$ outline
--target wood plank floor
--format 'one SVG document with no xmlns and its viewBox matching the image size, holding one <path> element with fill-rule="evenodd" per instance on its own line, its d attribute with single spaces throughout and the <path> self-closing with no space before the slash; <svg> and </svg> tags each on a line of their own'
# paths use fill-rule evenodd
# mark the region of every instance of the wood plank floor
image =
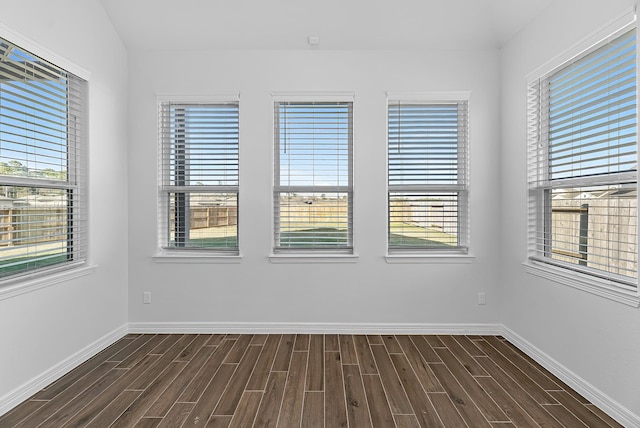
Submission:
<svg viewBox="0 0 640 428">
<path fill-rule="evenodd" d="M 260 427 L 470 427 L 506 428 L 511 427 L 620 427 L 617 423 L 501 337 L 487 336 L 423 336 L 293 335 L 231 335 L 128 335 L 1 417 L 0 427 Z"/>
</svg>

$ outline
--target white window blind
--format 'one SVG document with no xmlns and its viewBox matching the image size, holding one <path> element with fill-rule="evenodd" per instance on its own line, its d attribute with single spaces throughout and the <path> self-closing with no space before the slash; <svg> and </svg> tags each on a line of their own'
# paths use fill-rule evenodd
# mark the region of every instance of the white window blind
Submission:
<svg viewBox="0 0 640 428">
<path fill-rule="evenodd" d="M 352 130 L 353 102 L 275 102 L 275 121 L 274 214 L 275 252 L 315 251 L 352 252 L 352 213 L 353 209 L 352 162 L 353 145 Z"/>
<path fill-rule="evenodd" d="M 468 247 L 468 100 L 459 100 L 440 102 L 422 102 L 389 100 L 388 107 L 388 243 L 390 253 L 407 251 L 450 252 L 467 253 Z"/>
<path fill-rule="evenodd" d="M 239 113 L 238 102 L 212 103 L 185 103 L 161 100 L 160 105 L 160 202 L 160 246 L 169 249 L 204 249 L 238 254 L 238 249 L 239 129 Z"/>
<path fill-rule="evenodd" d="M 7 40 L 0 39 L 0 279 L 71 267 L 86 260 L 87 250 L 86 139 L 87 82 L 47 61 L 32 54 Z"/>
<path fill-rule="evenodd" d="M 529 189 L 529 255 L 532 260 L 559 266 L 635 287 L 637 283 L 637 159 L 636 29 L 603 42 L 550 73 L 529 82 L 529 157 L 528 161 Z"/>
</svg>

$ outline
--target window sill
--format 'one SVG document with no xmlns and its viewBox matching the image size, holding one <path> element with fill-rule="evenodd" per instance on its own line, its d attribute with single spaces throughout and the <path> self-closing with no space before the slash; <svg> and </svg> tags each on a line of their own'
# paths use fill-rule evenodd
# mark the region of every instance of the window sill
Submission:
<svg viewBox="0 0 640 428">
<path fill-rule="evenodd" d="M 617 283 L 603 279 L 575 272 L 569 271 L 565 269 L 533 261 L 530 261 L 523 264 L 527 273 L 540 277 L 565 285 L 621 303 L 634 307 L 640 307 L 640 295 L 637 290 L 630 288 L 625 288 Z"/>
<path fill-rule="evenodd" d="M 389 254 L 384 257 L 388 264 L 469 264 L 475 262 L 475 256 L 463 254 L 459 255 L 445 254 Z"/>
<path fill-rule="evenodd" d="M 0 283 L 0 300 L 10 299 L 19 295 L 28 293 L 60 283 L 65 282 L 92 274 L 96 270 L 96 265 L 88 265 L 83 262 L 74 267 L 69 267 L 63 270 L 51 273 L 44 272 L 37 276 L 33 277 L 27 276 L 8 280 L 4 283 Z"/>
<path fill-rule="evenodd" d="M 152 256 L 152 259 L 157 263 L 171 263 L 194 264 L 199 264 L 214 263 L 227 264 L 240 263 L 242 260 L 242 255 L 236 254 L 225 254 L 206 252 L 196 252 L 164 251 Z"/>
<path fill-rule="evenodd" d="M 298 263 L 307 263 L 311 264 L 322 263 L 354 263 L 358 262 L 359 256 L 352 254 L 321 254 L 323 255 L 315 254 L 272 254 L 268 257 L 271 263 L 282 264 L 291 263 L 289 264 Z"/>
</svg>

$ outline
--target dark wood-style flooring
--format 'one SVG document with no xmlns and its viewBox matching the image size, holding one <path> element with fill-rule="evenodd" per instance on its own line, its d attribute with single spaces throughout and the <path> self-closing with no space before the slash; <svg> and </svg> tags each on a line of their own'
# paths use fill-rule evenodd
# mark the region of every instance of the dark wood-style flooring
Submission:
<svg viewBox="0 0 640 428">
<path fill-rule="evenodd" d="M 620 425 L 502 338 L 490 336 L 298 335 L 177 335 L 128 335 L 35 395 L 0 418 L 0 427 L 260 427 L 470 427 L 616 427 Z"/>
</svg>

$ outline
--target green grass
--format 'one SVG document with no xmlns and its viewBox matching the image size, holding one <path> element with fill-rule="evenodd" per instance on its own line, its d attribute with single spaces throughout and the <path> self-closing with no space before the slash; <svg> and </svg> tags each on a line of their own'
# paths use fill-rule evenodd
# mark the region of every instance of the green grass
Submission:
<svg viewBox="0 0 640 428">
<path fill-rule="evenodd" d="M 227 236 L 225 237 L 192 238 L 189 241 L 190 244 L 188 248 L 236 248 L 238 244 L 237 243 L 237 236 Z M 178 248 L 173 240 L 169 245 L 172 248 Z"/>
<path fill-rule="evenodd" d="M 348 245 L 347 231 L 342 228 L 324 227 L 282 231 L 280 237 L 280 246 L 290 248 L 303 248 L 315 246 L 338 247 Z M 423 248 L 456 246 L 447 242 L 455 242 L 455 237 L 435 229 L 428 229 L 408 224 L 401 223 L 392 225 L 392 232 L 389 237 L 389 245 L 393 247 L 416 247 Z M 194 238 L 190 239 L 191 247 L 198 248 L 237 248 L 237 236 L 222 237 Z M 171 241 L 170 246 L 175 247 L 175 243 Z"/>
<path fill-rule="evenodd" d="M 400 234 L 391 233 L 389 237 L 389 246 L 394 247 L 448 247 L 452 246 L 452 245 L 439 241 L 430 239 L 413 237 Z"/>
<path fill-rule="evenodd" d="M 322 246 L 333 247 L 344 246 L 348 245 L 348 238 L 346 229 L 341 229 L 326 227 L 319 227 L 321 228 L 302 229 L 286 232 L 281 232 L 280 237 L 280 247 L 295 248 L 300 248 Z"/>
<path fill-rule="evenodd" d="M 389 235 L 389 245 L 393 247 L 417 247 L 421 248 L 440 247 L 455 247 L 457 240 L 454 235 L 444 232 L 437 228 L 427 228 L 414 225 L 410 223 L 395 222 L 391 224 L 391 231 Z"/>
<path fill-rule="evenodd" d="M 29 256 L 20 257 L 4 260 L 0 266 L 0 277 L 4 277 L 25 271 L 54 265 L 63 263 L 68 261 L 68 256 L 66 252 L 65 253 L 56 255 L 45 259 L 40 258 L 43 256 L 33 257 L 27 257 Z"/>
</svg>

